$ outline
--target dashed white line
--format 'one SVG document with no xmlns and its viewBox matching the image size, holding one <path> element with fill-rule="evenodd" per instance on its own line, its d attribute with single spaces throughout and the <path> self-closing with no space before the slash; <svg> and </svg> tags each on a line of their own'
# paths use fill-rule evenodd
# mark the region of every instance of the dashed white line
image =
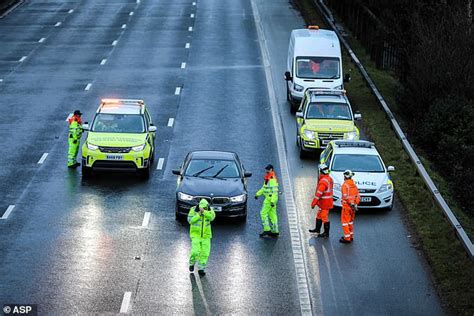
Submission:
<svg viewBox="0 0 474 316">
<path fill-rule="evenodd" d="M 74 9 L 70 9 L 68 12 L 68 14 L 70 14 L 74 12 Z"/>
<path fill-rule="evenodd" d="M 189 28 L 188 26 L 188 31 L 192 32 L 193 31 L 193 27 L 191 25 Z"/>
<path fill-rule="evenodd" d="M 175 91 L 175 95 L 180 95 L 181 89 L 181 87 L 176 87 Z"/>
<path fill-rule="evenodd" d="M 133 16 L 134 14 L 134 12 L 132 10 L 129 14 L 129 16 Z"/>
<path fill-rule="evenodd" d="M 105 64 L 107 61 L 107 59 L 102 59 L 102 62 L 101 60 L 100 65 L 105 65 Z"/>
<path fill-rule="evenodd" d="M 73 113 L 69 113 L 69 114 L 65 120 L 65 121 L 69 121 L 69 120 L 73 115 Z"/>
<path fill-rule="evenodd" d="M 125 25 L 124 23 L 121 28 L 124 29 L 127 27 L 126 23 Z"/>
<path fill-rule="evenodd" d="M 192 2 L 192 5 L 195 6 L 196 4 L 196 2 Z"/>
<path fill-rule="evenodd" d="M 88 83 L 85 88 L 84 90 L 87 91 L 89 91 L 92 85 L 91 83 Z"/>
<path fill-rule="evenodd" d="M 116 46 L 116 45 L 118 42 L 119 41 L 115 40 L 112 42 L 112 46 Z"/>
<path fill-rule="evenodd" d="M 48 153 L 44 153 L 38 162 L 38 164 L 43 164 L 46 159 L 48 155 Z"/>
<path fill-rule="evenodd" d="M 42 43 L 46 40 L 46 38 L 42 38 L 37 42 Z"/>
<path fill-rule="evenodd" d="M 185 69 L 186 68 L 186 64 L 187 63 L 183 62 L 181 64 L 181 69 Z"/>
<path fill-rule="evenodd" d="M 7 209 L 1 218 L 2 219 L 7 219 L 9 215 L 10 215 L 13 210 L 15 206 L 16 205 L 9 205 Z"/>
<path fill-rule="evenodd" d="M 129 308 L 131 296 L 131 292 L 125 292 L 124 295 L 121 306 L 120 311 L 120 313 L 127 313 Z"/>
<path fill-rule="evenodd" d="M 162 170 L 164 163 L 164 158 L 159 158 L 157 166 L 157 170 Z"/>
<path fill-rule="evenodd" d="M 146 227 L 148 226 L 151 214 L 150 212 L 145 212 L 144 219 L 143 217 L 142 227 Z"/>
<path fill-rule="evenodd" d="M 185 48 L 189 49 L 190 47 L 190 43 L 186 43 L 185 46 Z"/>
<path fill-rule="evenodd" d="M 196 16 L 193 14 L 194 13 L 190 14 L 190 18 L 194 18 Z"/>
<path fill-rule="evenodd" d="M 58 27 L 62 24 L 62 22 L 58 22 L 53 26 Z"/>
<path fill-rule="evenodd" d="M 20 62 L 24 62 L 22 61 L 26 60 L 27 56 L 24 56 L 20 58 L 19 61 Z"/>
<path fill-rule="evenodd" d="M 136 0 L 136 3 L 139 4 L 140 4 L 141 1 L 140 0 Z"/>
<path fill-rule="evenodd" d="M 172 127 L 174 123 L 174 118 L 169 118 L 167 126 L 170 127 Z"/>
<path fill-rule="evenodd" d="M 3 79 L 0 79 L 0 82 L 3 82 Z"/>
</svg>

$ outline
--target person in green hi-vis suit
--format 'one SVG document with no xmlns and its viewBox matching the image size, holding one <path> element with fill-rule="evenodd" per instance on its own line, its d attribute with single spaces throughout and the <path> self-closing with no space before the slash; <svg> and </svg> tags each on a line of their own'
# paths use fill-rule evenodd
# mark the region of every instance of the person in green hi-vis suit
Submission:
<svg viewBox="0 0 474 316">
<path fill-rule="evenodd" d="M 79 149 L 81 137 L 83 132 L 82 125 L 81 117 L 82 113 L 78 110 L 76 110 L 73 115 L 68 121 L 69 122 L 68 143 L 68 160 L 67 164 L 68 168 L 76 168 L 81 164 L 76 161 Z"/>
<path fill-rule="evenodd" d="M 260 237 L 264 237 L 268 236 L 273 237 L 278 237 L 279 235 L 278 221 L 277 210 L 277 205 L 279 192 L 278 187 L 278 182 L 273 167 L 270 163 L 266 168 L 266 173 L 264 179 L 264 183 L 260 190 L 257 191 L 255 195 L 255 199 L 258 199 L 259 196 L 264 195 L 264 199 L 260 215 L 261 217 L 263 227 L 263 231 L 260 235 Z M 271 221 L 271 227 L 269 226 Z"/>
<path fill-rule="evenodd" d="M 198 206 L 198 211 L 196 211 L 196 206 L 191 208 L 188 214 L 188 222 L 190 225 L 191 251 L 189 262 L 189 271 L 194 272 L 194 266 L 198 261 L 198 273 L 200 276 L 204 276 L 207 263 L 211 248 L 211 240 L 212 236 L 211 223 L 216 217 L 215 212 L 210 208 L 207 200 L 201 199 Z"/>
</svg>

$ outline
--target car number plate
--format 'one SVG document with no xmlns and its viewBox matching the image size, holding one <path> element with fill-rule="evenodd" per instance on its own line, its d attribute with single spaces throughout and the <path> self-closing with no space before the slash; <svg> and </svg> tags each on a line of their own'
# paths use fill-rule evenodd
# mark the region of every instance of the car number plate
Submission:
<svg viewBox="0 0 474 316">
<path fill-rule="evenodd" d="M 222 207 L 218 206 L 215 206 L 211 208 L 216 212 L 221 212 L 222 211 Z"/>
<path fill-rule="evenodd" d="M 371 202 L 372 200 L 372 198 L 370 197 L 361 197 L 361 202 Z"/>
<path fill-rule="evenodd" d="M 106 155 L 107 160 L 123 160 L 123 156 L 119 155 Z"/>
</svg>

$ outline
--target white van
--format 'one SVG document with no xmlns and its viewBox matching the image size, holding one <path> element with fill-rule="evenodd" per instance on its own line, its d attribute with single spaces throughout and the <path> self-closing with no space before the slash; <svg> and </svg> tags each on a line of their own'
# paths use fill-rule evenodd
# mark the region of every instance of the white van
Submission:
<svg viewBox="0 0 474 316">
<path fill-rule="evenodd" d="M 287 98 L 291 105 L 291 110 L 294 114 L 298 108 L 304 93 L 307 88 L 333 89 L 343 89 L 343 81 L 347 81 L 351 80 L 349 74 L 343 79 L 342 60 L 340 44 L 337 36 L 335 32 L 330 30 L 320 29 L 316 26 L 310 26 L 306 29 L 297 29 L 292 31 L 289 45 L 287 65 L 287 70 L 285 73 L 285 79 L 287 82 Z"/>
</svg>

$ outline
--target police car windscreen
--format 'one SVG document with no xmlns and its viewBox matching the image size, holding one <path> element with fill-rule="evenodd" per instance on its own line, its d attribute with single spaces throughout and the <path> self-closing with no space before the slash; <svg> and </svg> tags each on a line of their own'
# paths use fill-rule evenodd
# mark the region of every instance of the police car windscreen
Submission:
<svg viewBox="0 0 474 316">
<path fill-rule="evenodd" d="M 92 130 L 94 132 L 119 133 L 141 133 L 145 132 L 143 117 L 141 115 L 133 114 L 107 114 L 101 113 L 97 115 L 93 123 Z"/>
<path fill-rule="evenodd" d="M 296 60 L 296 76 L 300 78 L 317 79 L 336 79 L 340 78 L 340 62 L 339 58 L 333 57 L 298 57 Z"/>
<path fill-rule="evenodd" d="M 306 118 L 309 119 L 328 119 L 347 120 L 352 120 L 351 113 L 349 107 L 346 103 L 335 103 L 313 102 L 315 103 L 310 103 L 307 111 Z"/>
<path fill-rule="evenodd" d="M 331 170 L 334 171 L 338 171 L 342 172 L 348 169 L 354 172 L 385 172 L 381 161 L 379 157 L 375 155 L 364 155 L 342 154 L 335 155 L 333 164 Z"/>
<path fill-rule="evenodd" d="M 239 178 L 240 174 L 237 166 L 235 161 L 229 160 L 194 159 L 190 161 L 188 166 L 185 172 L 185 176 L 198 177 L 223 178 Z"/>
</svg>

